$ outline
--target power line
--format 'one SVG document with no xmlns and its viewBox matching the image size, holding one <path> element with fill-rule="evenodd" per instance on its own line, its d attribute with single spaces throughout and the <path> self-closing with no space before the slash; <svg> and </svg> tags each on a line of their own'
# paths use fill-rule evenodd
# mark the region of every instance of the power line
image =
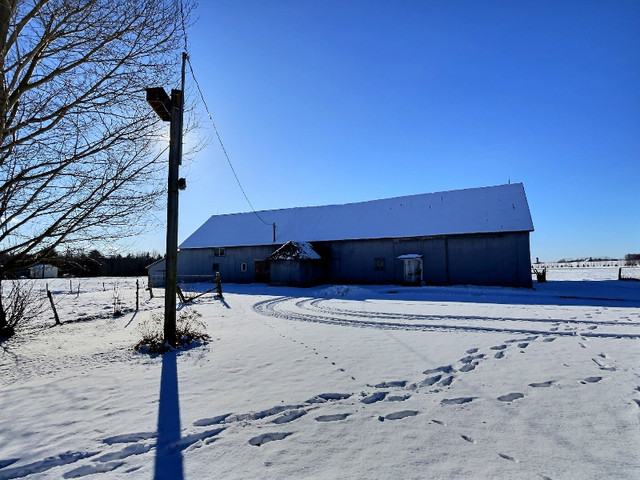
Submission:
<svg viewBox="0 0 640 480">
<path fill-rule="evenodd" d="M 196 86 L 210 121 L 226 159 L 232 171 L 237 183 L 252 211 L 265 225 L 271 225 L 263 219 L 254 208 L 245 191 L 235 170 L 213 119 L 201 89 L 194 72 L 189 56 L 187 56 L 187 61 Z"/>
<path fill-rule="evenodd" d="M 188 39 L 185 21 L 185 16 L 183 0 L 180 0 L 180 7 L 181 25 L 183 33 L 184 43 L 184 50 L 190 71 L 208 116 L 223 152 L 239 187 L 245 199 L 253 212 L 265 225 L 270 225 L 258 213 L 253 206 L 246 193 L 232 164 L 229 156 L 223 143 L 207 104 L 202 91 L 195 75 L 190 59 L 188 48 Z"/>
</svg>

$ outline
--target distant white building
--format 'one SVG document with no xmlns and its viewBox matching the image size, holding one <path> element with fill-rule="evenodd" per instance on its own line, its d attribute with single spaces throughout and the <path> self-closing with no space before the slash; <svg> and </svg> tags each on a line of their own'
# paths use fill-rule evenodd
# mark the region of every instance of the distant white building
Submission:
<svg viewBox="0 0 640 480">
<path fill-rule="evenodd" d="M 30 268 L 30 278 L 58 278 L 58 268 L 54 266 L 46 264 L 39 264 L 41 265 L 36 265 Z"/>
</svg>

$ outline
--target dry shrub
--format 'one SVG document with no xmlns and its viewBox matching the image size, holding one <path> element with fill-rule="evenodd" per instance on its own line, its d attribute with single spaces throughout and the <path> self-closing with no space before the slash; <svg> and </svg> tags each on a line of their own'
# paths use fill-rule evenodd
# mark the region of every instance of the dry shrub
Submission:
<svg viewBox="0 0 640 480">
<path fill-rule="evenodd" d="M 201 319 L 202 315 L 195 310 L 185 310 L 179 313 L 176 319 L 176 348 L 184 350 L 205 344 L 211 337 L 206 333 L 206 326 Z M 153 313 L 151 317 L 140 324 L 138 328 L 143 338 L 133 348 L 141 353 L 156 354 L 162 354 L 173 349 L 169 344 L 164 341 L 164 316 L 160 313 Z"/>
<path fill-rule="evenodd" d="M 43 297 L 35 290 L 35 281 L 25 280 L 2 280 L 0 283 L 0 306 L 3 310 L 2 320 L 4 320 L 0 325 L 0 338 L 9 338 L 18 330 L 43 313 L 45 309 L 45 303 Z"/>
</svg>

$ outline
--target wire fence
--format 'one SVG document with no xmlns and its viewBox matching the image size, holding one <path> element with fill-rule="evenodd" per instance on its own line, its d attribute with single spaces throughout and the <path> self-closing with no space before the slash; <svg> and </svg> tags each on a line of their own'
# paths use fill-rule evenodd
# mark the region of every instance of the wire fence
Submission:
<svg viewBox="0 0 640 480">
<path fill-rule="evenodd" d="M 215 275 L 185 275 L 179 274 L 177 277 L 177 282 L 183 292 L 201 293 L 210 289 L 216 282 Z M 165 285 L 165 271 L 160 272 L 149 275 L 149 284 L 155 289 L 164 289 Z"/>
</svg>

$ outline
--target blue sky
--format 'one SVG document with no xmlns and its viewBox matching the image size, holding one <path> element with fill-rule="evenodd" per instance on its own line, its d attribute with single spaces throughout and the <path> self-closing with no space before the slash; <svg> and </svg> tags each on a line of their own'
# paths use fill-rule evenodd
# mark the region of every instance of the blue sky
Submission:
<svg viewBox="0 0 640 480">
<path fill-rule="evenodd" d="M 599 256 L 621 257 L 640 250 L 640 1 L 512 1 L 209 1 L 201 0 L 195 24 L 188 30 L 190 58 L 197 78 L 241 183 L 256 210 L 342 203 L 429 192 L 519 182 L 525 186 L 535 228 L 531 236 L 531 257 L 549 262 L 564 257 Z M 180 194 L 180 241 L 184 240 L 212 214 L 250 211 L 205 115 L 191 77 L 187 75 L 187 101 L 194 105 L 200 124 L 199 138 L 209 139 L 207 146 L 185 161 L 180 174 L 187 177 L 188 189 Z M 133 242 L 132 249 L 164 251 L 164 227 Z M 193 132 L 186 139 L 187 148 L 197 140 Z"/>
</svg>

